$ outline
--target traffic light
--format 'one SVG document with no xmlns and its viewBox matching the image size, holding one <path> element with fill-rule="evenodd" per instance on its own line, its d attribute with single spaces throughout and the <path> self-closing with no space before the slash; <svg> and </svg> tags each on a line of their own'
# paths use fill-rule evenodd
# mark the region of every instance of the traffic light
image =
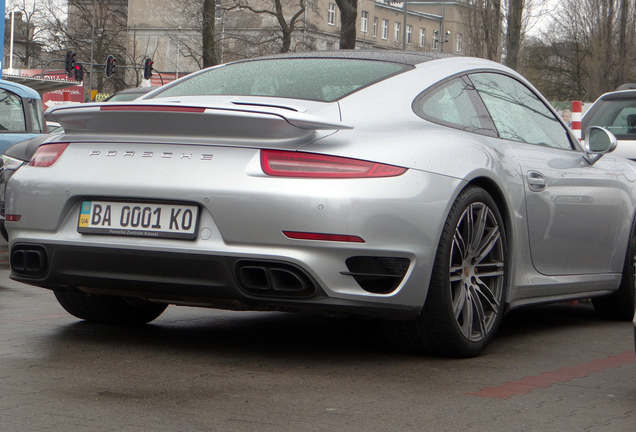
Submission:
<svg viewBox="0 0 636 432">
<path fill-rule="evenodd" d="M 154 62 L 149 58 L 145 59 L 143 78 L 147 80 L 151 78 L 152 74 L 153 66 Z"/>
<path fill-rule="evenodd" d="M 73 75 L 75 66 L 75 55 L 76 54 L 71 51 L 67 51 L 65 61 L 65 70 L 69 78 Z"/>
<path fill-rule="evenodd" d="M 75 81 L 82 82 L 84 77 L 84 69 L 82 65 L 75 65 L 74 68 L 74 77 Z"/>
<path fill-rule="evenodd" d="M 112 77 L 115 71 L 116 65 L 116 59 L 114 56 L 110 55 L 107 58 L 105 72 L 105 76 L 108 78 Z"/>
</svg>

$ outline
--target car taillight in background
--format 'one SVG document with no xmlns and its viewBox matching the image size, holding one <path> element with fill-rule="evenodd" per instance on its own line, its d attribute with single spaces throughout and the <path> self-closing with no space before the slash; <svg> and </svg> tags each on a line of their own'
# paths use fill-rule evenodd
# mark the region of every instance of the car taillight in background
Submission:
<svg viewBox="0 0 636 432">
<path fill-rule="evenodd" d="M 287 177 L 322 178 L 370 178 L 398 176 L 406 172 L 406 168 L 355 159 L 317 154 L 289 151 L 261 150 L 261 166 L 265 174 L 272 176 Z"/>
<path fill-rule="evenodd" d="M 68 143 L 55 143 L 53 144 L 48 144 L 40 146 L 35 153 L 28 164 L 29 166 L 40 167 L 48 167 L 54 164 L 68 146 Z"/>
</svg>

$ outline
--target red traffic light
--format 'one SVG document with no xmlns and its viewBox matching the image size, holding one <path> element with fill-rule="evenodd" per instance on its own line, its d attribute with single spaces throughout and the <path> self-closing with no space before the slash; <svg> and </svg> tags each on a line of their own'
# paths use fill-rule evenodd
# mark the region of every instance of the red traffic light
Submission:
<svg viewBox="0 0 636 432">
<path fill-rule="evenodd" d="M 110 55 L 107 58 L 105 70 L 105 76 L 108 78 L 112 77 L 115 71 L 116 67 L 116 59 L 114 56 Z"/>
<path fill-rule="evenodd" d="M 154 62 L 149 58 L 148 57 L 145 61 L 144 67 L 143 78 L 147 80 L 151 79 Z"/>
<path fill-rule="evenodd" d="M 74 68 L 74 79 L 79 82 L 83 81 L 84 77 L 84 69 L 82 65 L 75 65 Z"/>
</svg>

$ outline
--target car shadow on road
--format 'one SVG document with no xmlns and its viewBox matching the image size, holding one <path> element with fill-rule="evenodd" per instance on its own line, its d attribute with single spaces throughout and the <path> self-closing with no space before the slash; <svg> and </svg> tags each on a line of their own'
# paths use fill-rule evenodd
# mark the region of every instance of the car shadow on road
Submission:
<svg viewBox="0 0 636 432">
<path fill-rule="evenodd" d="M 191 321 L 157 321 L 148 325 L 135 327 L 112 326 L 88 323 L 81 321 L 62 327 L 56 337 L 72 343 L 129 345 L 150 350 L 170 350 L 202 355 L 223 353 L 235 355 L 252 356 L 256 354 L 271 357 L 305 357 L 315 359 L 337 356 L 341 357 L 366 355 L 371 356 L 394 353 L 384 336 L 379 322 L 354 318 L 331 318 L 296 314 L 238 312 L 223 314 L 222 319 L 213 315 L 208 319 L 198 316 Z"/>
<path fill-rule="evenodd" d="M 132 327 L 100 325 L 80 321 L 61 327 L 54 336 L 62 344 L 74 344 L 131 346 L 151 352 L 166 350 L 204 356 L 208 355 L 227 354 L 242 356 L 265 356 L 271 358 L 285 358 L 310 359 L 314 361 L 336 358 L 376 358 L 380 356 L 399 356 L 414 357 L 395 348 L 385 335 L 382 321 L 353 318 L 332 318 L 299 314 L 260 312 L 225 312 L 213 311 L 208 315 L 204 312 L 163 317 L 148 325 Z M 485 355 L 496 354 L 499 349 L 518 344 L 528 338 L 538 339 L 574 330 L 579 334 L 581 329 L 592 329 L 600 325 L 613 323 L 600 319 L 590 304 L 583 302 L 574 305 L 566 303 L 560 304 L 528 307 L 512 311 L 506 316 L 494 342 L 486 351 Z"/>
</svg>

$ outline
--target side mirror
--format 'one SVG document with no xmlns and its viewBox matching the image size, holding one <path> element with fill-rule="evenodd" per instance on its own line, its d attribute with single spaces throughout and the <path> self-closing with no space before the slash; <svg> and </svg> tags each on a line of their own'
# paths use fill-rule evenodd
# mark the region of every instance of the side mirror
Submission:
<svg viewBox="0 0 636 432">
<path fill-rule="evenodd" d="M 593 164 L 601 158 L 602 156 L 615 150 L 617 146 L 617 139 L 611 132 L 604 128 L 596 126 L 592 126 L 586 130 L 585 136 L 585 140 L 583 144 L 585 152 L 584 158 L 591 164 Z"/>
</svg>

